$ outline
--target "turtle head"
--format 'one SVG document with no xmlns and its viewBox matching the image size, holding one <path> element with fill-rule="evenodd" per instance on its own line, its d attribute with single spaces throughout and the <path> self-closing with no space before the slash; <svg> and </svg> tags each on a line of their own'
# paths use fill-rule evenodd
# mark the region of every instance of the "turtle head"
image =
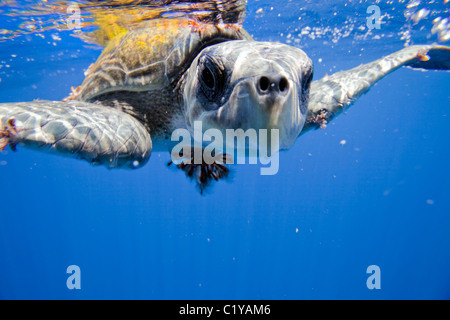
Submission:
<svg viewBox="0 0 450 320">
<path fill-rule="evenodd" d="M 284 149 L 289 148 L 294 142 L 304 126 L 308 108 L 309 88 L 313 73 L 312 63 L 308 56 L 300 49 L 278 43 L 247 41 L 232 41 L 217 44 L 206 48 L 198 55 L 187 72 L 184 89 L 184 101 L 187 125 L 191 130 L 195 121 L 201 121 L 203 131 L 211 128 L 220 129 L 224 134 L 226 129 L 279 129 L 279 148 Z"/>
</svg>

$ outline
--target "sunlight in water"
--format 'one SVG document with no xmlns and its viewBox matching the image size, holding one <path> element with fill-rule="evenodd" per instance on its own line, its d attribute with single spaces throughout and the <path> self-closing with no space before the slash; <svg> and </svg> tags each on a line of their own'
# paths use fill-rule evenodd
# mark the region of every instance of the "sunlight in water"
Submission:
<svg viewBox="0 0 450 320">
<path fill-rule="evenodd" d="M 10 0 L 2 0 L 0 6 L 1 21 L 6 24 L 0 27 L 0 40 L 6 40 L 29 34 L 44 38 L 43 31 L 54 30 L 52 37 L 55 42 L 60 38 L 58 32 L 68 31 L 87 42 L 103 45 L 111 38 L 124 33 L 150 20 L 164 18 L 188 17 L 196 21 L 217 23 L 242 23 L 246 14 L 242 9 L 246 4 L 246 0 L 236 0 L 232 1 L 216 0 L 197 2 L 181 1 L 110 0 L 60 1 L 43 0 L 39 1 L 26 0 L 22 1 Z M 287 32 L 279 34 L 289 44 L 299 44 L 307 40 L 319 40 L 326 44 L 336 44 L 342 39 L 350 38 L 354 41 L 361 41 L 381 39 L 401 39 L 406 46 L 416 42 L 423 42 L 423 39 L 444 43 L 450 40 L 450 2 L 445 0 L 437 1 L 377 1 L 377 5 L 381 8 L 380 22 L 385 32 L 374 34 L 366 21 L 367 16 L 358 9 L 371 5 L 370 1 L 357 2 L 350 0 L 336 8 L 336 2 L 329 1 L 303 1 L 299 12 L 292 13 L 298 16 L 298 24 Z M 258 7 L 254 13 L 257 19 L 262 20 L 273 11 L 275 7 Z"/>
</svg>

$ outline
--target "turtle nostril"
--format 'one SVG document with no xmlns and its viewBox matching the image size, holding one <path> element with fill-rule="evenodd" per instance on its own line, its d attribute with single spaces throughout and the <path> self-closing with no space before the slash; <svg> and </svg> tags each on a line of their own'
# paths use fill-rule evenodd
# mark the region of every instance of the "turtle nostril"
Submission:
<svg viewBox="0 0 450 320">
<path fill-rule="evenodd" d="M 268 90 L 270 85 L 270 80 L 266 77 L 264 76 L 260 78 L 259 82 L 259 86 L 260 90 L 264 92 L 264 91 Z"/>
<path fill-rule="evenodd" d="M 263 77 L 260 77 L 257 85 L 260 92 L 266 95 L 269 91 L 274 93 L 276 92 L 280 93 L 284 92 L 289 89 L 289 82 L 286 77 L 283 76 L 270 78 L 265 76 L 261 76 Z"/>
<path fill-rule="evenodd" d="M 279 82 L 279 88 L 280 92 L 282 92 L 288 89 L 289 88 L 289 84 L 288 80 L 284 77 L 283 76 Z"/>
</svg>

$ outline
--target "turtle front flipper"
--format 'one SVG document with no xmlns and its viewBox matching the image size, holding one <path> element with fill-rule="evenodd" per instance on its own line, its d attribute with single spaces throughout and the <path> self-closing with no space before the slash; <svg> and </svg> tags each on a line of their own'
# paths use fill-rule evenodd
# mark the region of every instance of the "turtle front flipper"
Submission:
<svg viewBox="0 0 450 320">
<path fill-rule="evenodd" d="M 0 150 L 2 150 L 9 144 L 14 151 L 17 145 L 39 150 L 60 154 L 84 160 L 97 165 L 103 165 L 109 168 L 117 168 L 121 167 L 136 168 L 143 166 L 149 159 L 152 147 L 151 137 L 144 125 L 131 116 L 115 109 L 88 103 L 75 101 L 69 102 L 34 101 L 19 103 L 6 103 L 0 104 Z"/>
<path fill-rule="evenodd" d="M 368 91 L 372 85 L 390 73 L 403 66 L 408 66 L 414 68 L 437 70 L 450 70 L 450 47 L 435 45 L 415 45 L 403 49 L 376 61 L 346 71 L 342 71 L 326 77 L 318 81 L 314 81 L 311 85 L 307 120 L 301 134 L 306 133 L 309 129 L 321 127 L 324 128 L 329 121 L 338 115 L 349 106 L 364 93 Z"/>
</svg>

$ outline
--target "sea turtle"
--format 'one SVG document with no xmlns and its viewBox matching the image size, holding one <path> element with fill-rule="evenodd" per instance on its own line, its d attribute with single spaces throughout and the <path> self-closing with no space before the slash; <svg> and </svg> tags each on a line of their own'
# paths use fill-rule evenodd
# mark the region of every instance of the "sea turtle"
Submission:
<svg viewBox="0 0 450 320">
<path fill-rule="evenodd" d="M 179 18 L 146 21 L 111 38 L 99 58 L 88 70 L 82 83 L 66 101 L 39 101 L 0 104 L 0 149 L 9 144 L 13 150 L 18 145 L 66 155 L 111 168 L 140 168 L 149 160 L 151 150 L 165 149 L 173 131 L 178 128 L 192 129 L 194 121 L 202 121 L 204 130 L 214 128 L 224 131 L 228 129 L 279 129 L 280 148 L 289 149 L 298 137 L 310 129 L 321 127 L 343 111 L 376 82 L 402 65 L 416 68 L 450 70 L 450 48 L 438 45 L 410 46 L 376 61 L 311 82 L 313 75 L 313 62 L 301 49 L 279 43 L 254 41 L 237 21 L 206 22 L 177 17 Z M 227 173 L 226 167 L 219 161 L 213 165 L 181 163 L 177 166 L 197 178 L 200 185 Z"/>
</svg>

